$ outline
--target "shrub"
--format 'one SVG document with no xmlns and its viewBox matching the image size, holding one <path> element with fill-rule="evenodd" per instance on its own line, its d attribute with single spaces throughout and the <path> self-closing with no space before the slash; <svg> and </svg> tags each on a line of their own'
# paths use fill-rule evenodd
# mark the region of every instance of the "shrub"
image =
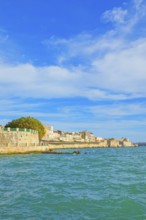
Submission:
<svg viewBox="0 0 146 220">
<path fill-rule="evenodd" d="M 39 140 L 41 140 L 45 133 L 45 129 L 41 122 L 38 120 L 32 117 L 21 117 L 21 118 L 14 120 L 13 120 L 5 125 L 5 127 L 18 128 L 23 128 L 37 130 L 39 135 Z"/>
</svg>

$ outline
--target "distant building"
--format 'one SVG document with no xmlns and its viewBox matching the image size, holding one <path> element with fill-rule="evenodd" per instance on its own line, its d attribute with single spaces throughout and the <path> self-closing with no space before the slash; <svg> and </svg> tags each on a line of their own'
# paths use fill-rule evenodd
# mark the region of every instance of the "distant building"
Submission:
<svg viewBox="0 0 146 220">
<path fill-rule="evenodd" d="M 55 141 L 70 142 L 84 142 L 86 143 L 91 142 L 95 142 L 99 145 L 108 146 L 130 146 L 131 144 L 131 143 L 127 138 L 123 138 L 119 139 L 111 138 L 106 140 L 101 137 L 95 137 L 93 133 L 86 130 L 81 132 L 66 132 L 59 130 L 55 131 L 53 128 L 53 126 L 48 125 L 44 125 L 45 129 L 45 134 L 43 138 L 42 139 L 43 142 Z M 2 129 L 2 127 L 0 124 L 0 129 Z"/>
<path fill-rule="evenodd" d="M 54 138 L 54 134 L 53 127 L 54 126 L 44 125 L 45 129 L 45 134 L 42 139 L 43 140 L 44 140 L 48 141 L 53 139 Z"/>
<path fill-rule="evenodd" d="M 82 139 L 84 139 L 85 142 L 95 142 L 96 139 L 94 135 L 92 134 L 94 133 L 89 132 L 85 130 L 85 131 L 80 132 Z"/>
<path fill-rule="evenodd" d="M 95 140 L 97 141 L 101 141 L 105 139 L 101 137 L 100 137 L 96 137 Z"/>
</svg>

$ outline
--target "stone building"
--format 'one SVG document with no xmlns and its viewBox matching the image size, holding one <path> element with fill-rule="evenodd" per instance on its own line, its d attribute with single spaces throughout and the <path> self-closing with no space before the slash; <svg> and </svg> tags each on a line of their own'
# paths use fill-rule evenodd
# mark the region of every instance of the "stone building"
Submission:
<svg viewBox="0 0 146 220">
<path fill-rule="evenodd" d="M 89 132 L 85 130 L 85 131 L 80 132 L 82 139 L 84 139 L 84 142 L 95 142 L 96 139 L 94 135 L 92 134 L 94 133 Z"/>
<path fill-rule="evenodd" d="M 44 126 L 45 130 L 45 134 L 42 139 L 43 140 L 49 140 L 47 141 L 52 140 L 54 139 L 54 133 L 53 126 L 45 125 Z"/>
</svg>

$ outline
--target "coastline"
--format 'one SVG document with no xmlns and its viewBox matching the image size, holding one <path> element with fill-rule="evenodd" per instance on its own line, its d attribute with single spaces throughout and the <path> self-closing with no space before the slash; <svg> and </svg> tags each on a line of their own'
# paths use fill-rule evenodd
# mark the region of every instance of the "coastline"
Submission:
<svg viewBox="0 0 146 220">
<path fill-rule="evenodd" d="M 36 153 L 48 153 L 52 151 L 50 150 L 65 149 L 73 149 L 90 148 L 110 148 L 115 147 L 113 148 L 126 147 L 134 147 L 136 146 L 132 144 L 128 146 L 113 146 L 103 145 L 96 142 L 84 143 L 68 142 L 70 143 L 64 142 L 51 142 L 46 145 L 41 145 L 31 146 L 33 145 L 27 146 L 0 146 L 0 155 L 13 154 L 19 154 Z"/>
</svg>

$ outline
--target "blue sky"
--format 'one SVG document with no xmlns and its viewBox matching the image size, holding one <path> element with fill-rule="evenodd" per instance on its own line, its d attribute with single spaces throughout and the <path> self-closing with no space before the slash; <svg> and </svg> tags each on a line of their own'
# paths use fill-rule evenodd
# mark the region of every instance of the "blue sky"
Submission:
<svg viewBox="0 0 146 220">
<path fill-rule="evenodd" d="M 1 100 L 0 117 L 1 124 L 5 125 L 9 121 L 16 118 L 24 116 L 32 116 L 37 118 L 46 124 L 53 125 L 56 130 L 73 131 L 89 130 L 97 136 L 108 138 L 109 137 L 127 137 L 134 141 L 146 141 L 146 28 L 146 4 L 144 0 L 104 0 L 100 1 L 94 0 L 26 0 L 0 0 L 0 96 Z"/>
</svg>

